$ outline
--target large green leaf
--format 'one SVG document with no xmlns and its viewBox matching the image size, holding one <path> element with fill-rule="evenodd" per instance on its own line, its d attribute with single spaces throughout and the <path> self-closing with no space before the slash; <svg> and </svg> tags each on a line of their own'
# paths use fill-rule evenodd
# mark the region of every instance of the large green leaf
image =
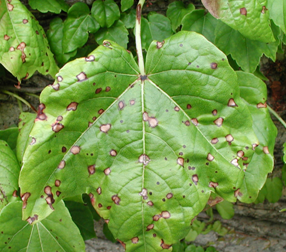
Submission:
<svg viewBox="0 0 286 252">
<path fill-rule="evenodd" d="M 267 177 L 267 174 L 271 172 L 273 168 L 273 155 L 275 140 L 277 133 L 277 129 L 272 121 L 268 111 L 266 102 L 267 96 L 267 89 L 265 83 L 258 78 L 251 74 L 242 72 L 237 72 L 238 78 L 238 83 L 240 87 L 241 96 L 245 101 L 253 119 L 253 128 L 259 140 L 259 145 L 255 149 L 255 153 L 251 161 L 245 171 L 245 175 L 242 186 L 236 194 L 241 202 L 251 203 L 256 199 L 258 192 L 263 186 Z"/>
<path fill-rule="evenodd" d="M 57 13 L 58 15 L 63 9 L 66 13 L 68 11 L 69 7 L 69 5 L 63 0 L 40 0 L 42 1 L 36 0 L 29 0 L 29 4 L 31 7 L 31 8 L 39 10 L 39 11 L 44 13 L 49 12 Z"/>
<path fill-rule="evenodd" d="M 242 34 L 247 38 L 254 40 L 258 40 L 266 43 L 274 41 L 273 33 L 270 27 L 269 18 L 269 13 L 266 7 L 267 3 L 267 0 L 202 0 L 202 2 L 209 11 L 213 16 L 220 19 L 225 23 Z"/>
<path fill-rule="evenodd" d="M 168 7 L 166 15 L 170 20 L 172 24 L 172 28 L 174 32 L 175 32 L 177 28 L 181 25 L 183 18 L 188 14 L 192 12 L 195 8 L 196 7 L 192 4 L 190 4 L 186 7 L 185 7 L 183 2 L 179 1 L 173 1 Z"/>
<path fill-rule="evenodd" d="M 22 160 L 24 155 L 25 149 L 26 151 L 27 146 L 31 141 L 32 140 L 29 136 L 33 126 L 35 118 L 36 118 L 36 114 L 26 112 L 22 112 L 19 117 L 20 121 L 18 126 L 19 130 L 19 134 L 17 139 L 17 143 L 16 152 L 17 158 L 20 164 L 21 166 L 22 164 Z"/>
<path fill-rule="evenodd" d="M 97 31 L 100 27 L 96 21 L 90 14 L 90 9 L 86 4 L 81 2 L 76 2 L 68 11 L 68 18 L 64 21 L 63 35 L 62 46 L 63 44 L 64 53 L 70 53 L 74 51 L 78 48 L 83 46 L 87 42 L 89 33 L 90 32 L 92 33 Z"/>
<path fill-rule="evenodd" d="M 85 251 L 85 245 L 78 229 L 72 221 L 68 211 L 65 207 L 63 201 L 58 204 L 59 211 L 54 212 L 44 220 L 33 225 L 28 224 L 34 222 L 37 218 L 37 216 L 29 217 L 27 221 L 23 221 L 21 217 L 22 203 L 20 202 L 9 203 L 5 208 L 3 208 L 0 214 L 0 228 L 1 232 L 0 239 L 0 247 L 1 251 L 24 251 L 28 252 L 43 251 L 74 252 Z"/>
<path fill-rule="evenodd" d="M 0 193 L 0 209 L 1 209 L 10 202 L 16 200 L 18 187 L 18 180 L 20 169 L 18 162 L 14 153 L 6 142 L 2 140 L 0 140 Z"/>
<path fill-rule="evenodd" d="M 51 52 L 43 29 L 35 19 L 34 17 L 19 0 L 4 0 L 0 2 L 0 63 L 20 81 L 23 78 L 30 78 L 36 70 L 43 74 L 49 74 L 53 76 L 57 73 L 58 69 Z"/>
<path fill-rule="evenodd" d="M 155 40 L 162 41 L 172 35 L 173 33 L 170 21 L 168 18 L 160 14 L 154 13 L 149 13 L 148 18 L 148 20 L 144 18 L 143 17 L 141 21 L 142 25 L 141 37 L 142 39 L 142 48 L 147 50 L 152 41 Z"/>
<path fill-rule="evenodd" d="M 108 28 L 104 28 L 100 29 L 97 33 L 94 34 L 95 39 L 98 44 L 102 44 L 104 40 L 111 40 L 117 43 L 122 46 L 122 47 L 127 48 L 128 40 L 128 31 L 125 26 L 123 22 L 121 20 L 117 20 L 112 26 Z"/>
<path fill-rule="evenodd" d="M 107 28 L 113 25 L 114 22 L 120 18 L 120 13 L 119 8 L 116 3 L 112 0 L 97 0 L 93 3 L 91 11 L 92 15 L 95 19 L 100 25 L 102 27 L 107 27 Z"/>
<path fill-rule="evenodd" d="M 63 33 L 64 28 L 64 24 L 61 18 L 57 17 L 50 22 L 50 27 L 48 31 L 47 32 L 47 37 L 49 41 L 51 49 L 54 54 L 57 61 L 61 66 L 68 62 L 70 58 L 76 55 L 77 51 L 77 50 L 68 53 L 64 53 L 64 47 L 63 43 L 64 31 Z"/>
<path fill-rule="evenodd" d="M 243 70 L 253 73 L 260 61 L 261 56 L 264 54 L 269 57 L 274 61 L 276 60 L 276 53 L 278 48 L 279 42 L 278 40 L 274 42 L 270 43 L 266 43 L 256 40 L 252 40 L 247 38 L 243 36 L 240 32 L 233 29 L 222 22 L 218 21 L 215 31 L 215 43 L 223 52 L 227 54 L 231 54 L 232 57 Z"/>
<path fill-rule="evenodd" d="M 213 43 L 215 42 L 215 31 L 217 23 L 217 20 L 211 15 L 209 13 L 205 14 L 205 12 L 206 11 L 198 9 L 200 10 L 195 10 L 189 14 L 185 16 L 183 20 L 182 21 L 182 30 L 194 31 L 199 33 L 203 35 L 210 41 Z"/>
<path fill-rule="evenodd" d="M 241 185 L 244 175 L 244 169 L 254 153 L 252 146 L 259 143 L 252 129 L 252 119 L 245 104 L 240 98 L 236 74 L 228 64 L 226 56 L 202 36 L 192 32 L 181 32 L 162 42 L 152 42 L 147 53 L 146 70 L 147 76 L 141 76 L 131 53 L 112 42 L 106 41 L 86 58 L 78 59 L 64 66 L 57 76 L 55 83 L 44 90 L 41 95 L 41 103 L 31 135 L 34 141 L 28 146 L 23 159 L 23 167 L 20 177 L 21 194 L 28 195 L 23 213 L 24 219 L 37 214 L 39 221 L 58 208 L 57 203 L 64 197 L 69 197 L 83 193 L 88 193 L 96 210 L 106 221 L 115 238 L 125 243 L 127 251 L 160 251 L 169 247 L 181 239 L 188 233 L 192 219 L 203 209 L 212 191 L 230 201 L 236 201 L 235 192 Z M 240 153 L 243 151 L 248 160 L 243 164 Z"/>
<path fill-rule="evenodd" d="M 267 8 L 269 11 L 270 18 L 274 21 L 274 23 L 282 29 L 285 34 L 286 32 L 286 2 L 283 0 L 268 0 L 267 3 Z"/>
</svg>

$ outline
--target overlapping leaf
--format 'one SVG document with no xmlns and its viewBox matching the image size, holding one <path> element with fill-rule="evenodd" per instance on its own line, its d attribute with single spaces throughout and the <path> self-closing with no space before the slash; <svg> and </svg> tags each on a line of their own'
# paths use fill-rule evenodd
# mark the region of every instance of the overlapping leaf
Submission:
<svg viewBox="0 0 286 252">
<path fill-rule="evenodd" d="M 20 164 L 21 166 L 22 164 L 22 160 L 26 149 L 31 140 L 29 136 L 33 126 L 35 118 L 36 118 L 36 114 L 34 114 L 26 112 L 22 112 L 19 117 L 20 121 L 18 126 L 19 130 L 19 134 L 17 139 L 17 143 L 16 154 L 18 160 Z"/>
<path fill-rule="evenodd" d="M 181 25 L 183 18 L 188 14 L 192 12 L 195 8 L 193 4 L 190 4 L 186 7 L 185 7 L 183 2 L 179 1 L 173 1 L 168 7 L 167 13 L 166 14 L 167 16 L 170 20 L 172 24 L 172 28 L 174 32 L 175 32 L 177 28 Z"/>
<path fill-rule="evenodd" d="M 268 111 L 266 102 L 267 96 L 267 91 L 265 83 L 258 78 L 251 74 L 242 72 L 237 72 L 238 78 L 238 83 L 240 87 L 241 96 L 246 102 L 253 119 L 253 128 L 259 140 L 259 145 L 255 147 L 255 153 L 251 162 L 247 166 L 243 183 L 238 194 L 239 201 L 250 203 L 256 199 L 259 191 L 263 186 L 267 177 L 267 174 L 271 172 L 273 168 L 273 155 L 275 140 L 277 133 L 277 129 L 272 121 Z"/>
<path fill-rule="evenodd" d="M 48 41 L 42 28 L 31 13 L 26 8 L 19 0 L 5 0 L 0 2 L 0 63 L 19 80 L 31 77 L 36 70 L 43 74 L 49 74 L 54 76 L 58 70 L 58 68 L 54 60 L 53 55 L 49 49 Z"/>
<path fill-rule="evenodd" d="M 72 221 L 68 211 L 65 207 L 63 202 L 59 202 L 58 207 L 60 211 L 54 212 L 44 220 L 33 225 L 31 225 L 26 221 L 22 220 L 21 212 L 22 206 L 21 202 L 14 202 L 7 205 L 0 213 L 0 247 L 1 251 L 24 251 L 28 252 L 43 251 L 57 251 L 66 252 L 64 251 L 73 252 L 84 251 L 85 245 L 76 226 Z M 34 216 L 28 220 L 31 222 L 38 217 Z"/>
<path fill-rule="evenodd" d="M 147 50 L 153 40 L 155 40 L 162 41 L 172 35 L 173 33 L 170 20 L 166 17 L 160 14 L 154 13 L 150 13 L 148 16 L 148 20 L 144 18 L 142 18 L 141 22 L 142 28 L 141 26 L 142 31 L 141 34 L 142 44 L 142 48 Z"/>
<path fill-rule="evenodd" d="M 81 2 L 76 2 L 68 11 L 68 18 L 64 21 L 63 36 L 62 44 L 64 53 L 70 53 L 74 51 L 78 48 L 83 46 L 87 42 L 89 33 L 90 32 L 92 33 L 97 31 L 100 27 L 98 23 L 90 14 L 90 10 L 88 6 Z"/>
<path fill-rule="evenodd" d="M 251 160 L 253 153 L 252 146 L 259 143 L 252 129 L 252 118 L 240 96 L 235 73 L 228 64 L 226 56 L 202 36 L 191 32 L 181 32 L 162 42 L 152 42 L 147 54 L 146 68 L 147 76 L 140 76 L 138 67 L 130 53 L 114 43 L 106 41 L 86 58 L 82 58 L 68 64 L 60 71 L 54 84 L 43 91 L 35 125 L 31 133 L 32 141 L 25 152 L 23 168 L 20 177 L 20 183 L 25 207 L 23 214 L 25 219 L 36 214 L 39 221 L 58 208 L 57 203 L 64 197 L 69 197 L 83 193 L 88 193 L 96 210 L 106 221 L 115 238 L 125 243 L 127 251 L 159 251 L 169 248 L 188 233 L 192 219 L 203 209 L 212 191 L 233 202 L 244 177 L 244 169 Z"/>
<path fill-rule="evenodd" d="M 266 9 L 267 1 L 265 0 L 202 0 L 202 2 L 209 11 L 213 16 L 220 19 L 225 23 L 242 34 L 247 38 L 254 40 L 258 40 L 265 43 L 275 41 L 270 27 L 269 18 L 269 12 L 267 8 Z"/>
<path fill-rule="evenodd" d="M 110 40 L 114 41 L 120 45 L 125 48 L 127 48 L 128 38 L 128 31 L 125 26 L 123 22 L 121 20 L 117 20 L 112 26 L 108 28 L 104 28 L 100 29 L 97 33 L 94 34 L 95 39 L 98 44 L 102 44 L 104 40 Z"/>
<path fill-rule="evenodd" d="M 39 10 L 39 11 L 44 13 L 49 12 L 57 13 L 58 15 L 63 9 L 66 13 L 68 11 L 69 7 L 69 5 L 63 0 L 40 0 L 42 1 L 34 0 L 29 0 L 29 4 L 31 7 L 31 8 Z"/>
<path fill-rule="evenodd" d="M 134 0 L 121 0 L 121 11 L 123 12 L 127 10 L 134 4 Z"/>
<path fill-rule="evenodd" d="M 250 72 L 255 72 L 256 68 L 260 61 L 261 56 L 264 54 L 269 57 L 275 62 L 276 57 L 276 53 L 278 48 L 279 42 L 278 38 L 276 42 L 268 43 L 264 43 L 260 41 L 256 40 L 252 40 L 245 37 L 238 31 L 233 29 L 222 22 L 218 21 L 215 31 L 215 43 L 223 52 L 227 54 L 231 54 L 232 57 L 243 70 Z"/>
<path fill-rule="evenodd" d="M 268 0 L 267 3 L 267 8 L 269 11 L 269 16 L 274 22 L 274 23 L 282 29 L 285 34 L 286 32 L 286 2 L 283 0 Z"/>
<path fill-rule="evenodd" d="M 217 24 L 217 20 L 211 15 L 208 12 L 206 15 L 204 10 L 194 10 L 194 11 L 187 15 L 186 15 L 182 21 L 182 30 L 193 31 L 197 32 L 203 35 L 210 41 L 213 43 L 215 42 L 215 32 Z M 227 44 L 230 41 L 226 41 Z"/>
<path fill-rule="evenodd" d="M 18 180 L 20 169 L 18 162 L 14 153 L 6 142 L 2 140 L 0 140 L 0 209 L 1 209 L 10 202 L 16 200 L 18 187 Z"/>
<path fill-rule="evenodd" d="M 102 27 L 107 27 L 107 28 L 113 25 L 114 22 L 120 18 L 120 13 L 118 5 L 112 0 L 107 0 L 103 1 L 101 0 L 97 0 L 93 3 L 91 11 L 92 15 L 95 19 L 100 25 Z"/>
<path fill-rule="evenodd" d="M 52 52 L 54 53 L 57 61 L 60 65 L 64 65 L 65 63 L 69 61 L 70 58 L 76 55 L 77 51 L 76 49 L 73 51 L 65 54 L 64 50 L 63 40 L 64 32 L 63 34 L 64 24 L 61 18 L 57 17 L 50 22 L 50 27 L 48 31 L 47 32 L 47 37 L 49 41 Z"/>
<path fill-rule="evenodd" d="M 16 151 L 16 146 L 18 134 L 19 132 L 17 127 L 12 127 L 4 130 L 0 130 L 0 140 L 3 140 L 7 142 L 12 150 L 15 151 Z"/>
</svg>

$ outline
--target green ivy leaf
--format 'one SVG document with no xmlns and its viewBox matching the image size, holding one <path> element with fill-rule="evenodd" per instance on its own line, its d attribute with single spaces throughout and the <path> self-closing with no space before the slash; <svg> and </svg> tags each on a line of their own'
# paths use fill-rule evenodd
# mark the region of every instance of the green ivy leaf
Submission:
<svg viewBox="0 0 286 252">
<path fill-rule="evenodd" d="M 185 252 L 204 252 L 204 250 L 201 246 L 197 246 L 192 244 L 188 246 L 185 250 Z"/>
<path fill-rule="evenodd" d="M 104 28 L 100 29 L 97 33 L 94 34 L 95 39 L 98 44 L 102 44 L 104 40 L 110 40 L 115 42 L 122 46 L 122 47 L 127 48 L 128 40 L 128 31 L 125 27 L 123 22 L 121 20 L 117 20 L 110 28 Z"/>
<path fill-rule="evenodd" d="M 217 21 L 211 14 L 207 13 L 206 15 L 204 10 L 195 10 L 189 14 L 185 16 L 182 22 L 182 30 L 194 31 L 199 33 L 206 37 L 210 42 L 214 43 L 215 39 L 215 30 L 217 23 Z"/>
<path fill-rule="evenodd" d="M 267 3 L 267 8 L 269 11 L 269 16 L 274 22 L 274 23 L 282 29 L 285 34 L 286 32 L 286 2 L 283 0 L 268 0 Z"/>
<path fill-rule="evenodd" d="M 61 18 L 57 17 L 50 22 L 50 27 L 48 31 L 47 32 L 47 37 L 49 41 L 52 52 L 55 54 L 55 57 L 58 63 L 62 66 L 67 62 L 74 56 L 76 55 L 77 51 L 76 49 L 75 51 L 68 53 L 64 53 L 63 44 L 63 40 L 64 32 L 63 34 L 64 24 Z"/>
<path fill-rule="evenodd" d="M 266 191 L 266 198 L 270 203 L 274 203 L 278 201 L 281 198 L 282 194 L 283 184 L 280 178 L 279 177 L 275 177 L 273 178 L 267 178 L 265 185 Z"/>
<path fill-rule="evenodd" d="M 16 150 L 16 146 L 18 134 L 19 132 L 17 127 L 12 127 L 4 130 L 0 130 L 0 140 L 3 140 L 7 142 L 12 150 L 15 152 Z"/>
<path fill-rule="evenodd" d="M 217 204 L 216 205 L 216 209 L 223 219 L 231 219 L 234 215 L 234 211 L 233 204 L 227 201 L 223 201 Z"/>
<path fill-rule="evenodd" d="M 65 65 L 60 71 L 54 84 L 44 89 L 40 97 L 41 102 L 31 135 L 35 142 L 28 146 L 24 156 L 20 179 L 22 195 L 29 192 L 23 212 L 24 219 L 37 214 L 40 221 L 57 208 L 57 204 L 62 198 L 85 193 L 89 194 L 96 210 L 109 224 L 109 228 L 115 237 L 126 244 L 126 251 L 154 251 L 169 247 L 180 240 L 188 233 L 192 219 L 205 207 L 211 193 L 215 192 L 230 201 L 235 201 L 235 191 L 242 184 L 245 166 L 237 153 L 243 149 L 249 163 L 254 152 L 251 147 L 259 142 L 252 129 L 252 120 L 246 106 L 240 97 L 236 74 L 228 64 L 226 56 L 202 36 L 192 32 L 180 32 L 162 42 L 153 41 L 149 48 L 146 59 L 146 76 L 140 76 L 138 67 L 131 53 L 114 43 L 107 40 L 87 57 L 79 59 Z"/>
<path fill-rule="evenodd" d="M 220 19 L 229 26 L 238 31 L 245 37 L 249 39 L 261 41 L 265 43 L 271 42 L 275 41 L 272 31 L 270 27 L 269 18 L 269 13 L 266 7 L 268 1 L 264 0 L 223 0 L 225 1 L 217 0 L 202 0 L 202 2 L 209 11 L 213 16 Z"/>
<path fill-rule="evenodd" d="M 134 28 L 136 19 L 136 11 L 133 9 L 132 9 L 127 13 L 121 13 L 121 15 L 120 19 L 124 24 L 124 25 L 127 29 L 132 28 Z"/>
<path fill-rule="evenodd" d="M 245 101 L 252 116 L 253 120 L 253 128 L 259 140 L 259 145 L 255 147 L 255 153 L 252 160 L 246 168 L 244 181 L 239 191 L 237 191 L 238 199 L 243 202 L 250 203 L 256 199 L 258 192 L 262 187 L 267 177 L 267 174 L 271 172 L 273 168 L 273 156 L 272 154 L 274 150 L 275 140 L 277 133 L 277 129 L 272 121 L 266 104 L 267 96 L 267 89 L 265 83 L 258 78 L 251 74 L 242 72 L 237 72 L 238 79 L 238 83 L 240 87 L 241 96 Z"/>
<path fill-rule="evenodd" d="M 96 0 L 93 4 L 92 6 L 91 13 L 95 20 L 99 23 L 101 27 L 111 27 L 114 23 L 114 22 L 120 18 L 120 11 L 118 5 L 112 0 L 104 0 L 106 1 L 100 0 Z"/>
<path fill-rule="evenodd" d="M 186 8 L 183 2 L 179 1 L 175 1 L 170 4 L 169 4 L 166 15 L 170 20 L 172 24 L 172 29 L 175 33 L 176 30 L 182 23 L 183 18 L 188 14 L 195 10 L 195 6 L 193 4 L 189 4 Z"/>
<path fill-rule="evenodd" d="M 86 3 L 78 2 L 72 5 L 68 11 L 68 17 L 64 23 L 62 44 L 64 49 L 64 53 L 70 53 L 74 51 L 78 48 L 83 46 L 87 42 L 88 38 L 89 32 L 93 33 L 97 31 L 100 27 L 96 21 L 90 14 L 90 10 Z"/>
<path fill-rule="evenodd" d="M 104 223 L 103 228 L 103 232 L 107 239 L 114 243 L 118 242 L 117 241 L 114 237 L 110 230 L 109 229 L 107 223 Z"/>
<path fill-rule="evenodd" d="M 45 75 L 49 73 L 52 77 L 58 72 L 58 68 L 54 60 L 53 55 L 49 49 L 48 41 L 42 27 L 39 24 L 34 17 L 19 0 L 13 0 L 12 4 L 9 0 L 5 0 L 0 2 L 0 27 L 1 25 L 0 34 L 1 39 L 0 42 L 0 63 L 20 81 L 23 78 L 28 78 L 32 76 L 36 70 Z"/>
<path fill-rule="evenodd" d="M 28 221 L 29 222 L 21 220 L 22 214 L 22 203 L 20 202 L 9 203 L 5 208 L 3 208 L 0 214 L 0 228 L 1 232 L 0 241 L 0 247 L 1 251 L 25 251 L 29 252 L 42 251 L 65 251 L 76 252 L 85 250 L 85 245 L 78 229 L 72 221 L 68 211 L 65 207 L 63 202 L 59 202 L 58 206 L 59 210 L 54 212 L 44 220 L 33 225 L 28 224 L 37 218 L 37 216 L 29 217 Z"/>
<path fill-rule="evenodd" d="M 231 54 L 232 57 L 243 70 L 249 72 L 255 72 L 256 68 L 260 61 L 261 56 L 264 54 L 269 57 L 275 62 L 276 57 L 276 53 L 278 48 L 279 41 L 267 44 L 260 41 L 255 40 L 251 40 L 245 37 L 237 31 L 233 29 L 225 24 L 221 22 L 217 22 L 215 33 L 216 37 L 215 39 L 215 43 L 223 52 L 227 54 Z"/>
<path fill-rule="evenodd" d="M 29 136 L 30 133 L 34 124 L 34 121 L 36 117 L 36 114 L 26 112 L 22 112 L 20 115 L 20 121 L 18 126 L 19 130 L 19 134 L 17 139 L 17 143 L 16 152 L 17 158 L 20 164 L 21 165 L 22 165 L 22 161 L 24 154 L 25 151 L 28 145 L 28 144 L 32 143 L 32 139 Z"/>
<path fill-rule="evenodd" d="M 134 0 L 121 0 L 121 11 L 123 12 L 127 10 L 133 6 L 134 2 Z"/>
<path fill-rule="evenodd" d="M 141 24 L 142 25 L 141 30 L 142 48 L 147 50 L 152 41 L 155 40 L 162 41 L 167 38 L 171 36 L 173 33 L 171 26 L 170 20 L 166 17 L 160 14 L 154 13 L 149 13 L 148 18 L 148 20 L 142 17 Z"/>
<path fill-rule="evenodd" d="M 32 9 L 36 9 L 43 13 L 50 12 L 59 14 L 62 10 L 66 12 L 68 11 L 69 7 L 69 5 L 63 0 L 40 0 L 42 1 L 34 0 L 29 0 L 29 5 L 30 5 Z"/>
<path fill-rule="evenodd" d="M 10 202 L 14 202 L 17 198 L 18 182 L 18 180 L 20 169 L 18 162 L 14 153 L 6 142 L 2 140 L 0 140 L 0 175 L 1 173 L 0 180 L 0 209 L 1 209 Z"/>
<path fill-rule="evenodd" d="M 80 232 L 83 239 L 86 240 L 96 237 L 94 229 L 93 218 L 93 216 L 88 206 L 78 202 L 66 201 L 65 200 L 65 205 L 68 209 L 69 211 L 73 221 L 77 226 Z"/>
</svg>

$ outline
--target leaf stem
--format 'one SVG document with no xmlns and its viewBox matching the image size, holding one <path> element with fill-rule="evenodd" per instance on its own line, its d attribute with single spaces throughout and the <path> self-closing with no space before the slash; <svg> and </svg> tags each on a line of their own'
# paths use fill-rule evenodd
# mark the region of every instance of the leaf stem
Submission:
<svg viewBox="0 0 286 252">
<path fill-rule="evenodd" d="M 277 119 L 286 129 L 286 122 L 272 109 L 269 105 L 267 106 L 269 110 Z"/>
<path fill-rule="evenodd" d="M 136 16 L 135 33 L 136 47 L 138 59 L 138 64 L 140 72 L 140 74 L 144 76 L 145 74 L 144 61 L 142 49 L 141 36 L 141 20 L 142 10 L 145 0 L 139 0 L 136 11 Z"/>
<path fill-rule="evenodd" d="M 20 101 L 25 104 L 29 107 L 34 111 L 37 112 L 37 110 L 27 101 L 18 95 L 14 93 L 10 92 L 6 90 L 1 90 L 1 92 L 11 96 L 15 98 L 19 101 Z"/>
</svg>

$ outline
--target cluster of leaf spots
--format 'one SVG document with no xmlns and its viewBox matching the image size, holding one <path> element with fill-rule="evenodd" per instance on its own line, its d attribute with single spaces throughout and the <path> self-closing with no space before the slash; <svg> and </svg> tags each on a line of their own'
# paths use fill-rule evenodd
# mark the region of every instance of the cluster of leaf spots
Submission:
<svg viewBox="0 0 286 252">
<path fill-rule="evenodd" d="M 236 82 L 236 75 L 229 66 L 225 56 L 198 34 L 186 32 L 182 32 L 160 43 L 154 41 L 149 49 L 146 60 L 146 76 L 141 76 L 132 55 L 127 51 L 114 43 L 107 41 L 88 56 L 65 66 L 57 76 L 55 83 L 43 91 L 35 125 L 31 133 L 32 143 L 26 150 L 20 179 L 20 183 L 26 204 L 23 212 L 25 220 L 38 222 L 52 211 L 57 209 L 57 202 L 66 197 L 88 193 L 94 208 L 105 220 L 114 236 L 126 246 L 127 251 L 144 251 L 143 247 L 155 249 L 168 249 L 186 234 L 192 220 L 204 207 L 212 190 L 230 201 L 247 194 L 241 192 L 240 188 L 245 174 L 251 161 L 258 142 L 252 130 L 252 120 L 244 102 L 240 99 Z M 32 185 L 27 183 L 26 179 L 41 170 L 42 178 Z M 31 152 L 38 158 L 32 160 L 28 158 Z M 188 43 L 184 41 L 199 41 L 199 43 Z M 210 89 L 224 91 L 212 93 Z M 50 169 L 44 168 L 48 161 Z M 36 188 L 44 188 L 40 192 Z"/>
</svg>

